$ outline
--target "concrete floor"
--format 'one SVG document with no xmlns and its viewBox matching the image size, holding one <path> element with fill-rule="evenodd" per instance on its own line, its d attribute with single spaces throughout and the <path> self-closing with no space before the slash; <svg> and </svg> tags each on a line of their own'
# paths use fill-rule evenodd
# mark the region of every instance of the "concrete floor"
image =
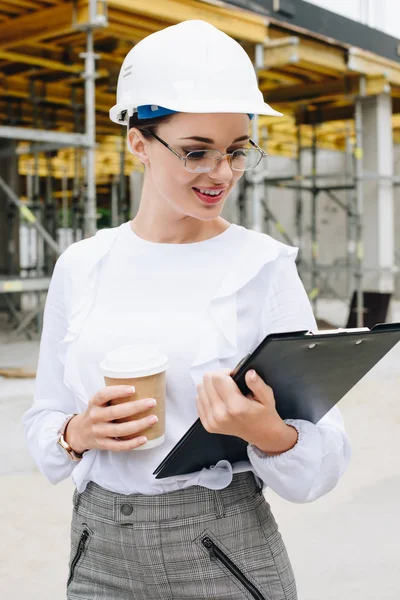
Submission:
<svg viewBox="0 0 400 600">
<path fill-rule="evenodd" d="M 271 504 L 287 546 L 297 578 L 300 600 L 398 600 L 400 596 L 400 520 L 398 507 L 400 499 L 400 343 L 354 388 L 340 404 L 353 446 L 353 459 L 349 469 L 336 489 L 324 498 L 307 505 L 291 504 L 267 490 L 266 497 Z M 37 470 L 25 447 L 20 420 L 23 412 L 31 405 L 34 380 L 9 380 L 0 377 L 0 432 L 2 441 L 0 455 L 0 484 L 3 498 L 0 527 L 0 599 L 5 600 L 57 600 L 64 598 L 69 554 L 69 530 L 71 515 L 73 485 L 71 479 L 53 487 Z M 0 348 L 0 365 L 36 367 L 38 342 L 5 342 L 4 336 Z"/>
</svg>

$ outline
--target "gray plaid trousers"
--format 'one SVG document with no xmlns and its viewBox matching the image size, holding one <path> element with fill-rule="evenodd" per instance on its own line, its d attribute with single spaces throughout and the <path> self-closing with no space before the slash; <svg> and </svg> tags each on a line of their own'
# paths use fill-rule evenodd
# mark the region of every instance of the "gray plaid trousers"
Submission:
<svg viewBox="0 0 400 600">
<path fill-rule="evenodd" d="M 264 600 L 297 600 L 296 586 L 291 565 L 275 520 L 252 471 L 234 475 L 232 483 L 220 491 L 197 486 L 157 495 L 132 494 L 128 495 L 114 493 L 90 482 L 82 493 L 74 492 L 71 531 L 71 551 L 67 589 L 68 600 Z"/>
</svg>

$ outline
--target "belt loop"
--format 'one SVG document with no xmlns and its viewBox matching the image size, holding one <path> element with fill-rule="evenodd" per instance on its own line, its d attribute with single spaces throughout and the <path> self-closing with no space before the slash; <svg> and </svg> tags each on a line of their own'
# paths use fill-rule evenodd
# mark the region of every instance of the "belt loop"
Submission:
<svg viewBox="0 0 400 600">
<path fill-rule="evenodd" d="M 215 510 L 216 512 L 217 518 L 221 518 L 225 516 L 225 512 L 224 507 L 223 498 L 220 490 L 212 490 L 213 494 Z"/>
<path fill-rule="evenodd" d="M 264 485 L 264 484 L 263 480 L 260 477 L 253 473 L 254 478 L 257 486 L 258 488 L 258 492 L 261 493 L 262 493 Z"/>
<path fill-rule="evenodd" d="M 73 495 L 73 502 L 74 510 L 77 511 L 79 505 L 80 497 L 81 494 L 78 491 L 76 486 Z"/>
</svg>

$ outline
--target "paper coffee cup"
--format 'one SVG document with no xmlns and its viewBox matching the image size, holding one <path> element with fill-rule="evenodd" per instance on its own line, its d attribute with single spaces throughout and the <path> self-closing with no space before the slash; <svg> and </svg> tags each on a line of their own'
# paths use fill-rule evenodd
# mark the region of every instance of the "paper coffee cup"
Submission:
<svg viewBox="0 0 400 600">
<path fill-rule="evenodd" d="M 108 353 L 100 364 L 100 368 L 104 378 L 106 386 L 121 385 L 134 385 L 135 393 L 124 398 L 112 400 L 109 404 L 114 404 L 147 398 L 156 398 L 157 405 L 137 414 L 116 420 L 116 422 L 123 422 L 140 419 L 153 414 L 157 415 L 158 419 L 157 423 L 135 435 L 125 436 L 119 438 L 126 440 L 145 435 L 149 441 L 134 450 L 141 450 L 150 449 L 162 444 L 165 439 L 165 412 L 166 390 L 166 372 L 168 365 L 168 359 L 156 346 L 149 344 L 138 344 L 119 347 Z"/>
</svg>

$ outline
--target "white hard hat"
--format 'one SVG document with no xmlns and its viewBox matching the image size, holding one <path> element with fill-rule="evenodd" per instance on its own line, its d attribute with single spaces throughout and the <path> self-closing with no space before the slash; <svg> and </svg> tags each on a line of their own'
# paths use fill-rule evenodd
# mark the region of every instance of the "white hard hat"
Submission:
<svg viewBox="0 0 400 600">
<path fill-rule="evenodd" d="M 199 113 L 241 113 L 277 116 L 282 115 L 264 102 L 263 94 L 258 88 L 256 73 L 248 55 L 239 43 L 209 23 L 199 20 L 189 20 L 153 33 L 142 40 L 131 49 L 125 58 L 120 71 L 117 86 L 117 104 L 110 109 L 110 117 L 113 122 L 128 124 L 129 119 L 141 106 L 147 116 L 157 116 L 174 112 Z"/>
</svg>

